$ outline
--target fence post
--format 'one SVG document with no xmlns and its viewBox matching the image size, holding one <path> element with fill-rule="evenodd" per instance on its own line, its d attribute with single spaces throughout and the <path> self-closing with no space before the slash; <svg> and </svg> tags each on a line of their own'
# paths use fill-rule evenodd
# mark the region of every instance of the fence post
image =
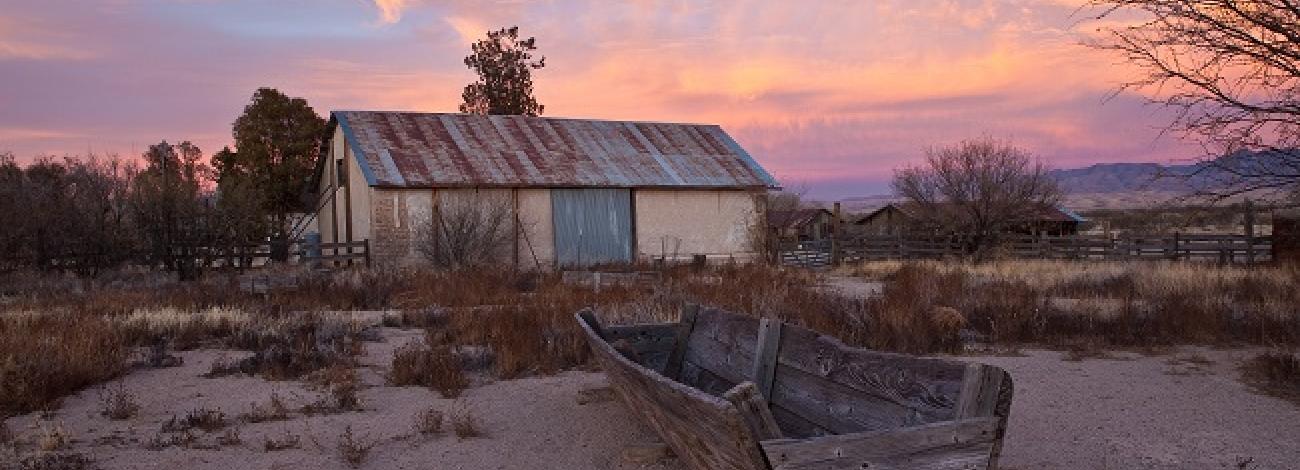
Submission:
<svg viewBox="0 0 1300 470">
<path fill-rule="evenodd" d="M 1180 234 L 1176 231 L 1170 241 L 1169 253 L 1166 255 L 1171 259 L 1175 261 L 1179 259 L 1179 252 Z"/>
<path fill-rule="evenodd" d="M 1254 239 L 1254 216 L 1253 203 L 1250 199 L 1246 199 L 1244 204 L 1245 208 L 1245 215 L 1244 219 L 1246 246 L 1246 260 L 1247 264 L 1254 264 L 1255 260 Z"/>
<path fill-rule="evenodd" d="M 371 256 L 370 243 L 368 238 L 363 240 L 363 247 L 365 255 L 365 264 L 368 269 L 371 265 Z"/>
<path fill-rule="evenodd" d="M 840 245 L 841 227 L 841 203 L 836 201 L 833 205 L 831 229 L 831 266 L 839 266 L 841 261 Z"/>
</svg>

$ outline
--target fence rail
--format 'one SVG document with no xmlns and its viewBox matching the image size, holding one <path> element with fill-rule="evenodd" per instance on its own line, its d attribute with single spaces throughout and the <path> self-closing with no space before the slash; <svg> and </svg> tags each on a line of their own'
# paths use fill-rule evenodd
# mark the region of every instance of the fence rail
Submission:
<svg viewBox="0 0 1300 470">
<path fill-rule="evenodd" d="M 1272 241 L 1269 237 L 1217 234 L 1173 234 L 1169 235 L 1129 235 L 1117 237 L 1077 235 L 1065 236 L 1041 236 L 1019 235 L 1003 236 L 998 249 L 1001 255 L 1017 258 L 1098 260 L 1194 260 L 1224 263 L 1254 263 L 1271 261 Z M 777 259 L 783 264 L 810 267 L 825 267 L 837 262 L 850 261 L 902 259 L 933 259 L 962 256 L 967 252 L 961 238 L 953 236 L 869 235 L 842 239 L 793 242 L 789 241 L 778 244 Z"/>
<path fill-rule="evenodd" d="M 268 241 L 261 243 L 212 245 L 190 244 L 178 244 L 172 248 L 172 256 L 185 260 L 196 266 L 206 268 L 245 268 L 263 265 L 276 255 L 276 246 Z M 281 252 L 292 263 L 343 262 L 351 263 L 355 259 L 370 265 L 370 245 L 368 239 L 354 242 L 320 243 L 300 239 L 291 241 Z"/>
</svg>

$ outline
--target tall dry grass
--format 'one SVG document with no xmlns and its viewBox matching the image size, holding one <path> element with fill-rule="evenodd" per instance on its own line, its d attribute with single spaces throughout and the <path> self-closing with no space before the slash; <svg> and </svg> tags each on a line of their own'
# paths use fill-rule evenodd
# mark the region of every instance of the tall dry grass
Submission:
<svg viewBox="0 0 1300 470">
<path fill-rule="evenodd" d="M 1124 263 L 1017 260 L 975 264 L 931 261 L 873 266 L 869 263 L 853 273 L 883 279 L 886 285 L 873 314 L 902 330 L 889 336 L 934 336 L 933 330 L 916 324 L 926 311 L 940 305 L 960 311 L 971 331 L 988 336 L 991 342 L 1069 344 L 1083 340 L 1121 346 L 1148 346 L 1191 343 L 1295 344 L 1300 341 L 1300 271 L 1286 267 L 1246 267 L 1167 262 Z M 918 347 L 903 345 L 900 350 L 926 351 L 925 341 Z"/>
<path fill-rule="evenodd" d="M 51 407 L 61 397 L 91 385 L 107 381 L 121 374 L 126 370 L 129 353 L 124 337 L 109 319 L 67 314 L 40 314 L 29 312 L 16 312 L 0 316 L 0 416 Z"/>
</svg>

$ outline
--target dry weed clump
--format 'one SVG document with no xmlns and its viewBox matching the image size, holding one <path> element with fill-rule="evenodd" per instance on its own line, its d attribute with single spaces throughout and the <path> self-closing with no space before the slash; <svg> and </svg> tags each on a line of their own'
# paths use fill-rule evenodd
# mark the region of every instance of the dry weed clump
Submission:
<svg viewBox="0 0 1300 470">
<path fill-rule="evenodd" d="M 443 412 L 435 408 L 428 408 L 417 414 L 413 425 L 413 429 L 417 434 L 427 436 L 436 435 L 441 433 L 443 429 L 444 416 Z"/>
<path fill-rule="evenodd" d="M 1257 355 L 1241 366 L 1243 380 L 1257 390 L 1263 393 L 1296 402 L 1300 404 L 1300 358 L 1296 354 L 1284 351 L 1274 351 Z"/>
<path fill-rule="evenodd" d="M 37 438 L 37 447 L 44 452 L 52 452 L 60 450 L 68 446 L 71 440 L 71 436 L 65 429 L 61 423 L 50 423 L 40 422 Z"/>
<path fill-rule="evenodd" d="M 109 418 L 111 420 L 124 420 L 132 418 L 138 413 L 140 406 L 136 400 L 135 394 L 126 389 L 125 384 L 120 382 L 115 386 L 108 386 L 101 388 L 99 396 L 100 411 L 102 416 Z"/>
<path fill-rule="evenodd" d="M 270 452 L 301 448 L 301 440 L 299 436 L 292 434 L 286 429 L 280 435 L 276 436 L 269 435 L 264 438 L 263 445 L 263 451 Z"/>
<path fill-rule="evenodd" d="M 456 398 L 469 384 L 456 358 L 452 353 L 449 346 L 432 346 L 424 342 L 411 342 L 399 348 L 395 351 L 387 378 L 389 385 L 404 386 L 412 385 L 428 387 L 436 390 L 446 398 Z"/>
<path fill-rule="evenodd" d="M 353 468 L 358 468 L 365 460 L 373 448 L 377 445 L 379 441 L 366 439 L 365 437 L 357 437 L 353 432 L 351 425 L 346 425 L 344 432 L 338 437 L 337 449 L 343 461 Z"/>
<path fill-rule="evenodd" d="M 276 421 L 281 421 L 289 419 L 289 410 L 278 394 L 273 393 L 265 404 L 254 403 L 250 405 L 250 410 L 246 413 L 239 416 L 237 420 L 247 423 L 258 423 Z"/>
<path fill-rule="evenodd" d="M 200 407 L 191 410 L 182 418 L 178 420 L 175 416 L 163 423 L 160 432 L 165 433 L 180 433 L 197 429 L 210 433 L 223 429 L 229 424 L 224 413 L 219 409 L 211 409 Z"/>
<path fill-rule="evenodd" d="M 451 423 L 454 434 L 460 439 L 466 439 L 480 437 L 483 435 L 480 423 L 469 409 L 463 407 L 452 413 L 451 419 Z"/>
</svg>

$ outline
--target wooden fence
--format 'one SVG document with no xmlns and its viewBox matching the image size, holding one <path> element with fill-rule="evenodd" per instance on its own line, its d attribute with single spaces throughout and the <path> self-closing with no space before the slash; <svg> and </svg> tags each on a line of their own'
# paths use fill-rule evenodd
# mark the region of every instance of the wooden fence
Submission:
<svg viewBox="0 0 1300 470">
<path fill-rule="evenodd" d="M 180 258 L 195 266 L 203 268 L 236 268 L 241 269 L 265 265 L 274 256 L 275 248 L 270 242 L 249 244 L 205 245 L 179 244 L 172 249 L 173 256 Z M 363 262 L 370 266 L 370 245 L 368 239 L 354 242 L 330 243 L 314 243 L 301 239 L 290 242 L 284 253 L 290 263 L 325 263 L 333 265 Z"/>
<path fill-rule="evenodd" d="M 1003 237 L 997 250 L 999 255 L 1016 258 L 1093 260 L 1193 260 L 1223 263 L 1255 263 L 1271 261 L 1271 238 L 1241 235 L 1205 234 L 1174 234 L 1170 235 L 1129 235 L 1117 237 L 1079 235 L 1052 236 L 1011 235 Z M 961 239 L 954 236 L 871 235 L 848 238 L 779 243 L 777 258 L 782 264 L 810 267 L 822 267 L 841 262 L 900 259 L 936 259 L 964 256 L 966 251 Z"/>
</svg>

